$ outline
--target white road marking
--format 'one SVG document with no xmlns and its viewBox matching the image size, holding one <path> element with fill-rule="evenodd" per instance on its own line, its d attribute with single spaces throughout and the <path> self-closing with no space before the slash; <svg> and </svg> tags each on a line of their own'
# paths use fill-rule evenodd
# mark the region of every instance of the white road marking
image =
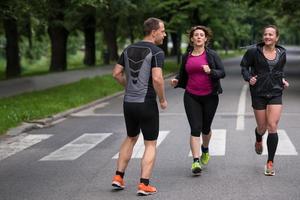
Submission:
<svg viewBox="0 0 300 200">
<path fill-rule="evenodd" d="M 144 135 L 140 134 L 136 144 L 134 147 L 132 157 L 130 158 L 142 158 L 145 149 L 144 144 L 143 136 Z M 169 133 L 171 131 L 159 131 L 159 135 L 157 141 L 157 148 L 161 143 L 166 137 Z M 111 158 L 113 159 L 118 159 L 119 155 L 119 153 L 118 153 Z"/>
<path fill-rule="evenodd" d="M 71 142 L 65 145 L 59 149 L 46 156 L 39 160 L 42 161 L 46 161 L 65 160 L 75 160 L 88 151 L 93 148 L 104 140 L 112 134 L 113 133 L 85 133 Z"/>
<path fill-rule="evenodd" d="M 298 154 L 295 147 L 292 143 L 285 130 L 278 130 L 278 139 L 279 139 L 277 148 L 276 153 L 276 155 L 298 155 Z M 266 146 L 267 136 L 269 134 L 265 134 L 263 137 L 263 155 L 267 155 L 267 144 Z"/>
<path fill-rule="evenodd" d="M 85 117 L 86 116 L 93 116 L 95 114 L 94 110 L 105 107 L 105 106 L 109 105 L 109 102 L 105 102 L 98 104 L 89 108 L 84 110 L 77 113 L 72 114 L 71 116 Z"/>
<path fill-rule="evenodd" d="M 209 146 L 209 154 L 212 156 L 223 156 L 225 155 L 226 147 L 226 129 L 213 129 L 212 132 L 212 134 Z M 191 150 L 189 153 L 189 157 L 193 156 L 192 155 Z M 200 156 L 201 154 L 201 147 L 200 149 Z"/>
<path fill-rule="evenodd" d="M 246 95 L 248 87 L 248 84 L 245 84 L 242 89 L 239 100 L 237 115 L 236 128 L 236 130 L 244 130 L 245 117 L 246 103 Z"/>
<path fill-rule="evenodd" d="M 46 139 L 52 136 L 53 135 L 45 134 L 38 135 L 32 134 L 29 135 L 25 133 L 18 136 L 12 138 L 8 138 L 3 140 L 0 140 L 0 160 L 2 160 L 23 150 Z"/>
</svg>

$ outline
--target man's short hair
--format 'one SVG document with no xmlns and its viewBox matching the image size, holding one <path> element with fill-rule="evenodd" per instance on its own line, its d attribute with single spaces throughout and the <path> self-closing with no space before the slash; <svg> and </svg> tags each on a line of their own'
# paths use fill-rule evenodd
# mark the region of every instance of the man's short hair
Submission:
<svg viewBox="0 0 300 200">
<path fill-rule="evenodd" d="M 158 30 L 160 28 L 159 23 L 163 23 L 163 21 L 157 18 L 151 17 L 144 21 L 144 34 L 145 36 L 150 35 L 150 33 L 154 30 Z"/>
</svg>

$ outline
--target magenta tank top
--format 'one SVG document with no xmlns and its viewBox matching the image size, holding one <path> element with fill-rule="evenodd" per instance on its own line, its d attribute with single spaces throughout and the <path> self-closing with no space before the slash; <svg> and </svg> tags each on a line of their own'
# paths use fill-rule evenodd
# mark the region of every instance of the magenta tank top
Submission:
<svg viewBox="0 0 300 200">
<path fill-rule="evenodd" d="M 190 54 L 189 54 L 186 65 L 186 70 L 188 74 L 188 80 L 187 84 L 186 89 L 189 93 L 200 96 L 208 95 L 208 94 L 212 93 L 212 82 L 209 75 L 204 72 L 202 65 L 208 65 L 207 58 L 205 50 L 204 53 L 198 56 L 194 56 Z"/>
</svg>

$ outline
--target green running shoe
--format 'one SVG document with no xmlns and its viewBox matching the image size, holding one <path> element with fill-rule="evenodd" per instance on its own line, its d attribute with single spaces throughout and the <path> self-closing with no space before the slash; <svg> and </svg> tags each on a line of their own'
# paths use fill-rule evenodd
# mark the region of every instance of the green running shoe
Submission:
<svg viewBox="0 0 300 200">
<path fill-rule="evenodd" d="M 191 169 L 193 174 L 196 175 L 200 175 L 200 174 L 202 170 L 201 166 L 199 162 L 200 161 L 197 161 L 192 163 L 192 168 Z"/>
<path fill-rule="evenodd" d="M 201 157 L 200 158 L 201 164 L 206 165 L 207 165 L 210 159 L 210 156 L 208 152 L 206 153 L 202 153 Z"/>
</svg>

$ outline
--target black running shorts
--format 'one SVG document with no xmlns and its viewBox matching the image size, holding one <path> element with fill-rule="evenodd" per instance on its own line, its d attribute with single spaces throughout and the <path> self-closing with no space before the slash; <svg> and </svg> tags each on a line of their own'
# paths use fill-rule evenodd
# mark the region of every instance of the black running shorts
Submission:
<svg viewBox="0 0 300 200">
<path fill-rule="evenodd" d="M 144 140 L 157 140 L 159 131 L 159 114 L 158 107 L 156 102 L 134 103 L 128 102 L 124 102 L 123 105 L 125 121 L 127 131 L 127 135 L 130 137 L 134 137 L 138 135 L 141 131 L 143 135 L 144 136 Z"/>
<path fill-rule="evenodd" d="M 274 105 L 279 104 L 277 105 L 282 105 L 282 95 L 278 96 L 265 97 L 261 96 L 251 96 L 252 101 L 252 105 L 253 109 L 258 110 L 265 110 L 268 104 L 269 105 Z"/>
</svg>

